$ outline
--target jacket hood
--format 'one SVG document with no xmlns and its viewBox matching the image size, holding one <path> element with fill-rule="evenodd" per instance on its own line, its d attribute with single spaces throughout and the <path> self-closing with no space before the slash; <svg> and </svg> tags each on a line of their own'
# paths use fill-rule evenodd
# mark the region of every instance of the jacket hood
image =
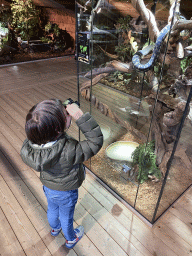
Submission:
<svg viewBox="0 0 192 256">
<path fill-rule="evenodd" d="M 47 147 L 43 147 L 35 145 L 30 141 L 27 138 L 24 142 L 23 146 L 21 150 L 21 156 L 24 162 L 31 167 L 40 172 L 51 168 L 58 162 L 64 146 L 65 144 L 66 138 L 62 136 L 56 143 L 51 146 Z"/>
</svg>

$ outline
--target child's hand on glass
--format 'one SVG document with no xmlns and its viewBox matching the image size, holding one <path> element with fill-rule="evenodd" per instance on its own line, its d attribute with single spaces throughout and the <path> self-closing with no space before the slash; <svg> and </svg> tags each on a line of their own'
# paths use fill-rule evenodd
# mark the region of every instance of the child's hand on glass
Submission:
<svg viewBox="0 0 192 256">
<path fill-rule="evenodd" d="M 78 104 L 73 103 L 72 104 L 68 104 L 66 107 L 66 110 L 70 116 L 76 120 L 80 118 L 83 114 L 82 110 L 76 105 Z"/>
</svg>

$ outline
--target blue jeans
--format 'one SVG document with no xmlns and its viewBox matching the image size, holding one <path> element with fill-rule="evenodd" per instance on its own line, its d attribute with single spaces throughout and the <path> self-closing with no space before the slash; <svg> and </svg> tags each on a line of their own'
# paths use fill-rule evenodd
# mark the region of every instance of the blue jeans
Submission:
<svg viewBox="0 0 192 256">
<path fill-rule="evenodd" d="M 59 191 L 50 189 L 44 186 L 43 185 L 43 189 L 47 199 L 48 204 L 47 215 L 48 221 L 52 229 L 58 229 L 62 228 L 62 230 L 66 239 L 66 240 L 70 241 L 74 239 L 75 238 L 75 234 L 73 226 L 73 219 L 75 207 L 78 197 L 78 189 L 67 191 Z"/>
</svg>

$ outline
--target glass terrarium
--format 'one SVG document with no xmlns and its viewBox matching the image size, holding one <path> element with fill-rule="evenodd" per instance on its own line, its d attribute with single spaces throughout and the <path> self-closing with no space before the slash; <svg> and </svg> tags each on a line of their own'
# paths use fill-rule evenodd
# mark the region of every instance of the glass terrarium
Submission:
<svg viewBox="0 0 192 256">
<path fill-rule="evenodd" d="M 152 224 L 191 186 L 192 182 L 192 118 L 191 114 L 192 78 L 192 38 L 190 29 L 182 29 L 182 22 L 190 19 L 188 11 L 183 8 L 181 17 L 179 1 L 171 6 L 153 1 L 139 1 L 136 6 L 137 1 L 99 0 L 88 1 L 80 0 L 76 4 L 76 57 L 78 65 L 78 84 L 79 100 L 84 111 L 90 111 L 99 124 L 104 136 L 104 145 L 98 154 L 84 164 L 102 183 Z M 180 27 L 179 33 L 176 25 L 179 21 Z"/>
</svg>

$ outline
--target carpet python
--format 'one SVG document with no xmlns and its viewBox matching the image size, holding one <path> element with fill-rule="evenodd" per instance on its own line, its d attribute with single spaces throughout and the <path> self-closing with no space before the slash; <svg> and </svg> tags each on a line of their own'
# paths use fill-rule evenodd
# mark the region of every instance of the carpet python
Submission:
<svg viewBox="0 0 192 256">
<path fill-rule="evenodd" d="M 134 68 L 140 71 L 147 71 L 153 67 L 158 56 L 160 52 L 161 45 L 166 36 L 170 30 L 170 24 L 168 24 L 161 30 L 159 35 L 157 38 L 153 52 L 153 53 L 149 61 L 145 64 L 141 64 L 141 57 L 146 55 L 149 53 L 153 46 L 150 45 L 148 46 L 142 50 L 140 50 L 133 56 L 132 61 Z"/>
</svg>

